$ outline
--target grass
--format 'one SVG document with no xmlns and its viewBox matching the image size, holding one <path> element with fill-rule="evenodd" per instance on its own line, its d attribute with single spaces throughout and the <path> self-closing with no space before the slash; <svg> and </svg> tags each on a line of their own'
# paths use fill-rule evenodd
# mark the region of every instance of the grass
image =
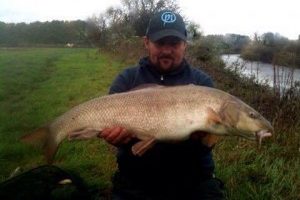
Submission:
<svg viewBox="0 0 300 200">
<path fill-rule="evenodd" d="M 0 182 L 5 181 L 13 170 L 20 166 L 24 171 L 40 165 L 45 164 L 41 153 L 36 149 L 20 143 L 19 137 L 52 120 L 75 105 L 94 97 L 106 94 L 113 79 L 120 70 L 124 66 L 120 63 L 112 61 L 108 55 L 101 54 L 95 49 L 75 49 L 53 48 L 12 48 L 10 49 L 0 49 L 0 106 L 1 110 L 0 115 L 0 163 Z M 89 185 L 101 188 L 106 188 L 110 186 L 110 178 L 116 167 L 114 155 L 109 147 L 102 140 L 89 140 L 91 141 L 71 142 L 66 142 L 61 145 L 57 155 L 55 164 L 65 169 L 74 171 L 82 176 Z"/>
</svg>

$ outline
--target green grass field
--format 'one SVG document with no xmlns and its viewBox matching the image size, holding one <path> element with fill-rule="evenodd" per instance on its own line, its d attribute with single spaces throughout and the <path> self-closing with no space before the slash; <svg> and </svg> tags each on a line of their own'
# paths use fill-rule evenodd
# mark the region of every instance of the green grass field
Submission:
<svg viewBox="0 0 300 200">
<path fill-rule="evenodd" d="M 84 101 L 94 97 L 106 94 L 115 75 L 127 65 L 107 53 L 102 53 L 95 49 L 34 48 L 11 48 L 7 49 L 0 49 L 0 176 L 0 182 L 6 180 L 17 167 L 21 167 L 21 172 L 46 164 L 39 149 L 20 143 L 19 137 L 49 122 L 72 107 Z M 226 195 L 228 199 L 291 199 L 289 200 L 300 199 L 300 170 L 299 127 L 293 131 L 280 132 L 274 137 L 264 142 L 262 149 L 257 151 L 255 143 L 241 139 L 233 138 L 226 138 L 216 145 L 214 151 L 218 176 L 226 183 Z M 115 158 L 113 149 L 101 140 L 88 140 L 90 141 L 63 142 L 55 158 L 55 165 L 67 170 L 73 171 L 81 176 L 88 186 L 100 189 L 105 189 L 111 186 L 110 179 L 116 168 Z M 252 93 L 248 91 L 241 91 L 251 97 Z M 288 133 L 286 137 L 280 136 Z"/>
<path fill-rule="evenodd" d="M 120 70 L 124 66 L 117 62 L 112 61 L 107 55 L 102 55 L 95 49 L 81 49 L 45 48 L 27 49 L 11 48 L 11 49 L 0 49 L 0 160 L 0 182 L 6 180 L 14 169 L 20 166 L 23 170 L 27 170 L 45 163 L 40 152 L 34 148 L 20 143 L 19 138 L 22 135 L 31 131 L 40 126 L 49 122 L 72 107 L 84 101 L 94 97 L 106 94 L 113 79 Z M 102 140 L 89 140 L 91 141 L 70 142 L 66 142 L 61 146 L 55 159 L 55 165 L 74 171 L 82 176 L 89 185 L 95 185 L 102 188 L 110 186 L 110 177 L 116 168 L 114 155 L 107 145 Z"/>
</svg>

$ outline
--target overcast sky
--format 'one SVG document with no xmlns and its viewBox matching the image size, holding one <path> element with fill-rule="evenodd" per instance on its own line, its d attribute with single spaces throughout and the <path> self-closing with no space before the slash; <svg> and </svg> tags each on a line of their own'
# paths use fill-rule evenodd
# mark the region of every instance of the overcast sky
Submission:
<svg viewBox="0 0 300 200">
<path fill-rule="evenodd" d="M 297 39 L 300 32 L 300 0 L 178 0 L 183 15 L 200 25 L 205 35 L 210 34 L 219 34 L 234 33 L 247 35 L 251 37 L 256 33 L 261 34 L 267 32 L 279 33 L 284 36 L 290 39 Z M 80 19 L 84 20 L 94 14 L 98 15 L 103 12 L 110 6 L 120 5 L 120 0 L 42 0 L 0 0 L 0 21 L 9 22 L 24 22 L 60 20 L 73 20 Z"/>
</svg>

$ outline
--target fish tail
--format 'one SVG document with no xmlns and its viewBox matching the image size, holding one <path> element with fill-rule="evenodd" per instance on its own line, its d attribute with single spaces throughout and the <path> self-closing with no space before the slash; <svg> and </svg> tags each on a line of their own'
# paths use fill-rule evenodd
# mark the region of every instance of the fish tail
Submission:
<svg viewBox="0 0 300 200">
<path fill-rule="evenodd" d="M 25 143 L 40 147 L 43 149 L 46 160 L 48 164 L 52 164 L 53 163 L 53 159 L 58 147 L 58 145 L 55 141 L 55 138 L 53 138 L 51 132 L 50 134 L 50 130 L 47 126 L 36 129 L 33 133 L 27 134 L 21 137 L 21 141 Z"/>
</svg>

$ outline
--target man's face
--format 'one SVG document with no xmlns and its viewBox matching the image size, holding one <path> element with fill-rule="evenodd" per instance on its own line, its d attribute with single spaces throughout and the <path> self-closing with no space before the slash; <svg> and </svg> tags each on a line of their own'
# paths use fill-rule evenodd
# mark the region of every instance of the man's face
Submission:
<svg viewBox="0 0 300 200">
<path fill-rule="evenodd" d="M 155 42 L 150 41 L 147 37 L 144 38 L 144 42 L 145 46 L 149 53 L 150 62 L 159 70 L 162 72 L 166 72 L 171 71 L 176 68 L 180 66 L 180 65 L 183 60 L 186 48 L 186 42 L 176 37 L 171 36 L 169 37 L 165 37 Z"/>
</svg>

